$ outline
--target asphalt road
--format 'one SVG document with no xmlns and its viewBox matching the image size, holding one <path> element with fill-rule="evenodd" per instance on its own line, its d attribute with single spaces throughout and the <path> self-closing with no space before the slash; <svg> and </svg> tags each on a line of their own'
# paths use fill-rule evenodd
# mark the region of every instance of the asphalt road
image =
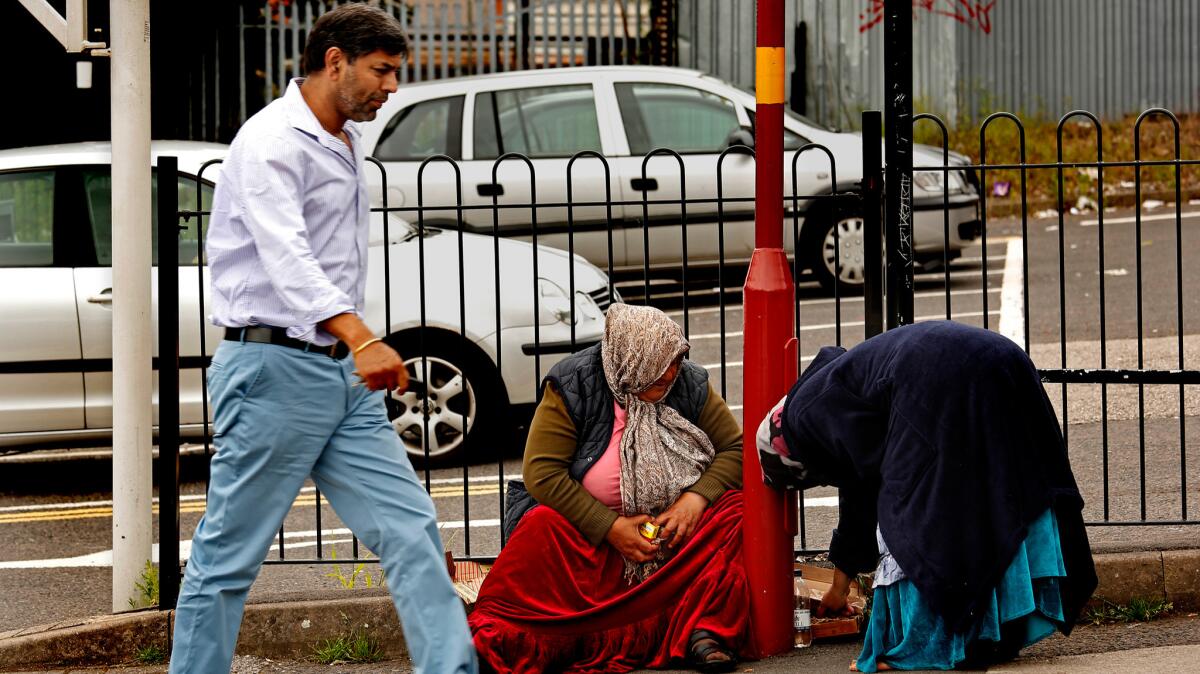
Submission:
<svg viewBox="0 0 1200 674">
<path fill-rule="evenodd" d="M 1147 368 L 1179 368 L 1179 304 L 1182 300 L 1185 365 L 1196 369 L 1200 346 L 1200 296 L 1186 291 L 1200 283 L 1200 268 L 1186 253 L 1196 249 L 1195 215 L 1183 220 L 1184 294 L 1178 294 L 1174 218 L 1145 220 L 1139 243 L 1124 212 L 1105 215 L 1104 265 L 1100 267 L 1100 227 L 1089 223 L 1096 215 L 1068 216 L 1061 233 L 1064 244 L 1060 258 L 1058 218 L 989 222 L 986 256 L 982 245 L 970 249 L 949 268 L 949 285 L 941 271 L 916 276 L 916 320 L 951 318 L 1005 332 L 1022 344 L 1028 328 L 1030 352 L 1040 368 L 1061 367 L 1065 324 L 1067 367 L 1138 367 L 1139 325 L 1143 336 L 1141 362 Z M 110 611 L 111 464 L 102 456 L 35 463 L 0 456 L 0 596 L 0 630 Z M 1189 386 L 1182 406 L 1177 386 L 1146 386 L 1140 400 L 1137 386 L 1070 385 L 1064 406 L 1060 386 L 1047 387 L 1054 404 L 1068 419 L 1068 440 L 1076 475 L 1087 501 L 1087 517 L 1092 521 L 1130 522 L 1144 519 L 1200 521 L 1200 458 L 1180 451 L 1198 446 L 1200 392 Z M 369 563 L 346 590 L 355 565 L 275 564 L 271 562 L 354 557 L 352 538 L 327 503 L 318 501 L 311 485 L 301 494 L 251 596 L 251 602 L 382 590 L 365 588 L 364 572 L 378 576 L 378 567 Z M 500 481 L 520 475 L 520 442 L 497 440 L 493 458 L 462 468 L 431 470 L 427 476 L 448 548 L 460 556 L 492 557 L 499 552 Z M 689 333 L 693 359 L 709 368 L 716 386 L 740 419 L 743 317 L 736 289 L 731 289 L 723 313 L 709 292 L 689 301 L 689 311 L 670 310 Z M 808 282 L 800 290 L 799 312 L 801 355 L 808 358 L 825 344 L 855 345 L 864 335 L 862 298 L 844 297 L 838 303 Z M 1098 526 L 1091 528 L 1092 544 L 1101 551 L 1195 546 L 1200 529 L 1193 524 L 1154 527 Z M 798 549 L 824 548 L 836 518 L 836 491 L 818 488 L 805 494 L 804 535 L 795 543 Z M 188 539 L 203 511 L 203 458 L 185 458 L 181 530 Z M 1139 275 L 1143 286 L 1140 321 L 1136 289 Z M 1100 323 L 1100 284 L 1104 284 L 1104 323 Z"/>
</svg>

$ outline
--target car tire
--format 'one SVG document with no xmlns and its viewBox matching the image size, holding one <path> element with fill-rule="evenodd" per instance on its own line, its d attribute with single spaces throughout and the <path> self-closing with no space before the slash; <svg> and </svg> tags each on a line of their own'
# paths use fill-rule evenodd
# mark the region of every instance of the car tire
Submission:
<svg viewBox="0 0 1200 674">
<path fill-rule="evenodd" d="M 405 360 L 411 384 L 403 394 L 389 393 L 386 399 L 389 419 L 395 428 L 413 465 L 419 467 L 443 467 L 495 456 L 504 448 L 495 446 L 498 436 L 495 432 L 510 406 L 495 363 L 477 346 L 456 333 L 435 329 L 426 329 L 423 341 L 416 329 L 392 335 L 386 340 Z M 427 427 L 429 432 L 428 457 L 423 439 Z M 426 387 L 411 385 L 426 380 Z M 427 426 L 423 406 L 429 411 Z"/>
<path fill-rule="evenodd" d="M 812 215 L 804 233 L 806 264 L 824 289 L 832 294 L 836 285 L 840 295 L 862 294 L 864 287 L 865 259 L 865 223 L 861 213 L 849 210 L 823 210 Z M 835 253 L 840 253 L 840 264 L 835 275 Z M 836 243 L 834 235 L 835 227 L 838 233 Z"/>
</svg>

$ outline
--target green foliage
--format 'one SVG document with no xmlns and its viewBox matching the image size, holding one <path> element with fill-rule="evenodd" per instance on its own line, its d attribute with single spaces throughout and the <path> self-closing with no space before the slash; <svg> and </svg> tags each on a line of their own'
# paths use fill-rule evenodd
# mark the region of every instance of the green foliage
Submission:
<svg viewBox="0 0 1200 674">
<path fill-rule="evenodd" d="M 349 636 L 340 636 L 323 641 L 313 647 L 314 659 L 321 664 L 354 663 L 366 663 L 377 662 L 383 659 L 382 647 L 370 636 L 358 631 L 353 631 Z"/>
<path fill-rule="evenodd" d="M 167 662 L 169 654 L 164 647 L 157 645 L 136 648 L 135 657 L 136 663 L 149 665 L 156 664 L 162 664 Z"/>
<path fill-rule="evenodd" d="M 371 572 L 367 570 L 365 561 L 356 564 L 348 575 L 343 570 L 340 564 L 334 564 L 331 571 L 324 576 L 337 580 L 343 589 L 353 589 L 361 583 L 367 588 L 382 587 L 387 583 L 384 571 L 380 569 L 378 576 L 373 576 Z M 337 559 L 336 548 L 331 546 L 330 555 L 332 559 Z"/>
<path fill-rule="evenodd" d="M 1145 598 L 1135 597 L 1127 604 L 1117 604 L 1104 599 L 1100 599 L 1100 604 L 1087 607 L 1078 621 L 1082 624 L 1090 624 L 1095 625 L 1116 623 L 1147 622 L 1160 618 L 1170 613 L 1173 609 L 1172 603 L 1159 598 Z"/>
<path fill-rule="evenodd" d="M 1175 156 L 1175 126 L 1164 116 L 1147 117 L 1140 127 L 1140 155 L 1136 146 L 1136 115 L 1101 122 L 1099 141 L 1096 126 L 1087 117 L 1075 116 L 1062 125 L 1061 154 L 1063 162 L 1095 163 L 1101 156 L 1105 162 L 1129 162 L 1138 154 L 1142 161 L 1172 160 Z M 991 169 L 984 176 L 989 218 L 1020 212 L 1022 179 L 1030 210 L 1056 209 L 1060 201 L 1059 174 L 1057 168 Z M 989 123 L 981 140 L 982 121 L 973 121 L 963 116 L 955 120 L 946 120 L 950 149 L 966 155 L 977 165 L 983 157 L 990 164 L 1015 164 L 1021 162 L 1021 128 L 1010 119 L 998 118 Z M 1110 167 L 1100 173 L 1096 167 L 1069 167 L 1062 170 L 1061 202 L 1064 210 L 1069 210 L 1080 197 L 1085 197 L 1106 207 L 1133 206 L 1135 200 L 1134 187 L 1139 171 L 1132 167 Z M 1025 164 L 1047 164 L 1057 162 L 1060 151 L 1058 120 L 1038 114 L 1018 114 L 1024 128 Z M 1174 166 L 1142 166 L 1140 170 L 1142 199 L 1157 198 L 1170 202 L 1175 200 L 1176 179 Z M 1200 114 L 1180 117 L 1180 159 L 1196 160 L 1195 148 L 1200 146 Z M 1182 200 L 1200 196 L 1200 170 L 1190 166 L 1180 166 L 1179 184 Z M 921 121 L 914 125 L 914 142 L 942 147 L 941 130 L 933 122 Z M 1011 186 L 1007 196 L 992 196 L 991 191 L 996 182 L 1007 182 Z"/>
<path fill-rule="evenodd" d="M 160 587 L 158 569 L 148 559 L 140 575 L 140 580 L 134 583 L 139 596 L 128 600 L 130 607 L 134 609 L 158 605 L 160 600 Z"/>
</svg>

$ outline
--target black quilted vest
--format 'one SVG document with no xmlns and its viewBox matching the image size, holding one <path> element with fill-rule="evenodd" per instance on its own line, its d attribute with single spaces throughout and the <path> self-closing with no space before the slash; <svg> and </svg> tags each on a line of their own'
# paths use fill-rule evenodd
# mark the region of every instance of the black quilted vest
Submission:
<svg viewBox="0 0 1200 674">
<path fill-rule="evenodd" d="M 557 363 L 543 381 L 539 389 L 539 397 L 549 381 L 561 396 L 576 430 L 577 449 L 569 469 L 570 478 L 581 482 L 584 476 L 606 450 L 612 435 L 614 421 L 613 398 L 604 375 L 600 344 L 596 344 Z M 708 387 L 708 371 L 689 360 L 684 360 L 677 378 L 664 403 L 677 411 L 690 422 L 696 423 L 707 401 Z M 508 483 L 503 526 L 505 541 L 513 531 L 523 515 L 536 504 L 520 479 Z"/>
</svg>

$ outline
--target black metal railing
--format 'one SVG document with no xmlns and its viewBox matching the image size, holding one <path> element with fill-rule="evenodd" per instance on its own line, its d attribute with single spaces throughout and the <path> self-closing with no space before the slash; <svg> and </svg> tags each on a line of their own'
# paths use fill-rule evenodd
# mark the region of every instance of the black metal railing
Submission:
<svg viewBox="0 0 1200 674">
<path fill-rule="evenodd" d="M 916 264 L 913 289 L 906 298 L 885 297 L 885 277 L 906 272 L 883 264 L 894 241 L 882 245 L 883 172 L 878 144 L 863 143 L 862 173 L 852 188 L 838 182 L 837 157 L 826 147 L 810 144 L 790 154 L 792 192 L 785 199 L 794 265 L 799 369 L 824 342 L 851 346 L 881 331 L 886 316 L 910 306 L 903 322 L 940 319 L 968 322 L 1007 333 L 1033 356 L 1046 385 L 1059 387 L 1059 413 L 1093 526 L 1193 525 L 1200 522 L 1189 512 L 1185 386 L 1200 384 L 1200 371 L 1186 368 L 1184 298 L 1185 269 L 1182 172 L 1200 161 L 1180 158 L 1177 132 L 1174 159 L 1144 161 L 1139 144 L 1133 161 L 1104 161 L 1098 127 L 1096 161 L 1064 161 L 1061 134 L 1072 113 L 1060 120 L 1057 162 L 1028 162 L 1021 141 L 1017 163 L 988 163 L 985 132 L 998 119 L 1025 129 L 1017 116 L 999 112 L 982 123 L 978 163 L 950 162 L 947 126 L 932 114 L 913 118 L 940 127 L 943 163 L 913 170 L 941 175 L 940 207 L 913 212 L 913 249 L 899 256 Z M 731 250 L 730 225 L 744 223 L 752 197 L 726 195 L 738 178 L 727 172 L 730 154 L 753 158 L 753 149 L 735 146 L 713 157 L 715 185 L 704 186 L 676 151 L 657 149 L 642 158 L 636 199 L 613 198 L 614 166 L 597 152 L 582 152 L 566 159 L 565 198 L 538 199 L 538 160 L 511 152 L 494 160 L 490 173 L 493 186 L 515 177 L 521 190 L 491 190 L 489 203 L 468 203 L 463 197 L 461 165 L 446 156 L 427 157 L 417 168 L 416 204 L 391 205 L 386 188 L 372 218 L 383 275 L 368 292 L 383 296 L 382 307 L 368 300 L 381 333 L 421 370 L 413 371 L 416 404 L 405 407 L 421 421 L 412 457 L 423 465 L 426 486 L 447 512 L 461 513 L 462 542 L 450 545 L 459 559 L 492 560 L 504 542 L 498 525 L 504 510 L 504 485 L 522 448 L 519 428 L 533 410 L 541 377 L 557 359 L 597 341 L 603 321 L 592 307 L 621 298 L 660 306 L 675 316 L 693 344 L 692 355 L 721 380 L 718 390 L 736 412 L 740 406 L 740 331 L 732 329 L 745 261 Z M 1171 291 L 1146 299 L 1144 290 L 1142 170 L 1152 166 L 1173 167 L 1175 195 Z M 1129 252 L 1106 240 L 1103 174 L 1117 168 L 1132 168 L 1135 174 L 1134 242 L 1135 288 L 1114 296 L 1104 264 Z M 437 418 L 428 395 L 444 383 L 433 370 L 444 365 L 447 343 L 486 357 L 486 373 L 471 369 L 469 357 L 455 364 L 465 390 L 476 391 L 476 406 L 449 410 L 456 418 Z M 315 506 L 315 555 L 290 555 L 284 530 L 269 564 L 365 563 L 354 538 L 349 557 L 332 558 L 323 551 L 330 515 L 316 489 L 307 505 Z M 1146 387 L 1171 387 L 1178 395 L 1178 447 L 1148 446 L 1146 420 L 1163 409 L 1147 409 Z M 1062 172 L 1082 168 L 1097 171 L 1096 233 L 1065 212 Z M 1031 229 L 1026 175 L 1049 170 L 1058 174 L 1057 225 Z M 799 548 L 820 548 L 837 509 L 831 491 L 816 490 L 801 510 Z M 988 193 L 997 171 L 1019 171 L 1020 207 L 1009 219 L 988 218 Z M 1109 388 L 1118 384 L 1137 385 L 1137 432 L 1110 433 Z M 655 158 L 676 165 L 679 197 L 651 199 L 648 167 Z M 585 162 L 598 162 L 606 186 L 603 200 L 578 200 L 576 173 Z M 1070 425 L 1074 390 L 1100 389 L 1100 411 L 1095 420 Z M 1167 333 L 1174 350 L 1169 368 L 1146 356 L 1147 309 L 1153 326 Z M 1110 322 L 1122 315 L 1137 316 L 1120 347 L 1136 349 L 1136 358 L 1110 360 Z M 442 425 L 461 427 L 464 450 L 448 462 L 430 450 Z M 829 186 L 802 195 L 796 175 L 813 162 L 829 165 Z M 455 200 L 427 203 L 426 183 L 453 178 Z M 851 292 L 839 281 L 844 264 L 861 263 L 865 292 Z M 823 289 L 809 272 L 831 247 L 833 284 Z M 677 265 L 651 264 L 652 245 L 677 245 Z M 585 263 L 576 258 L 582 236 L 600 236 L 599 256 Z M 1094 263 L 1071 251 L 1068 240 L 1095 246 Z M 603 222 L 584 223 L 575 218 L 582 209 L 604 209 Z M 704 228 L 715 220 L 715 250 L 702 254 Z M 1004 268 L 998 271 L 988 252 L 1002 236 Z M 484 404 L 498 405 L 501 423 L 487 425 Z M 844 259 L 845 246 L 862 243 L 861 260 Z M 381 185 L 390 185 L 386 165 L 371 160 Z M 202 233 L 205 210 L 183 212 Z M 489 432 L 474 448 L 475 456 L 466 451 L 472 432 Z M 427 225 L 431 213 L 453 213 L 453 221 Z M 1082 443 L 1076 436 L 1099 426 L 1099 440 Z M 864 128 L 879 129 L 879 113 L 866 113 Z M 616 264 L 622 244 L 641 253 Z M 962 193 L 951 194 L 952 177 L 978 175 L 961 181 Z M 515 213 L 522 220 L 515 232 L 501 223 Z M 562 223 L 545 219 L 556 208 L 566 215 Z M 1136 462 L 1116 450 L 1136 446 Z M 1147 488 L 1151 467 L 1161 482 Z M 490 226 L 481 224 L 477 214 L 490 214 Z M 1160 109 L 1149 114 L 1174 118 Z"/>
</svg>

